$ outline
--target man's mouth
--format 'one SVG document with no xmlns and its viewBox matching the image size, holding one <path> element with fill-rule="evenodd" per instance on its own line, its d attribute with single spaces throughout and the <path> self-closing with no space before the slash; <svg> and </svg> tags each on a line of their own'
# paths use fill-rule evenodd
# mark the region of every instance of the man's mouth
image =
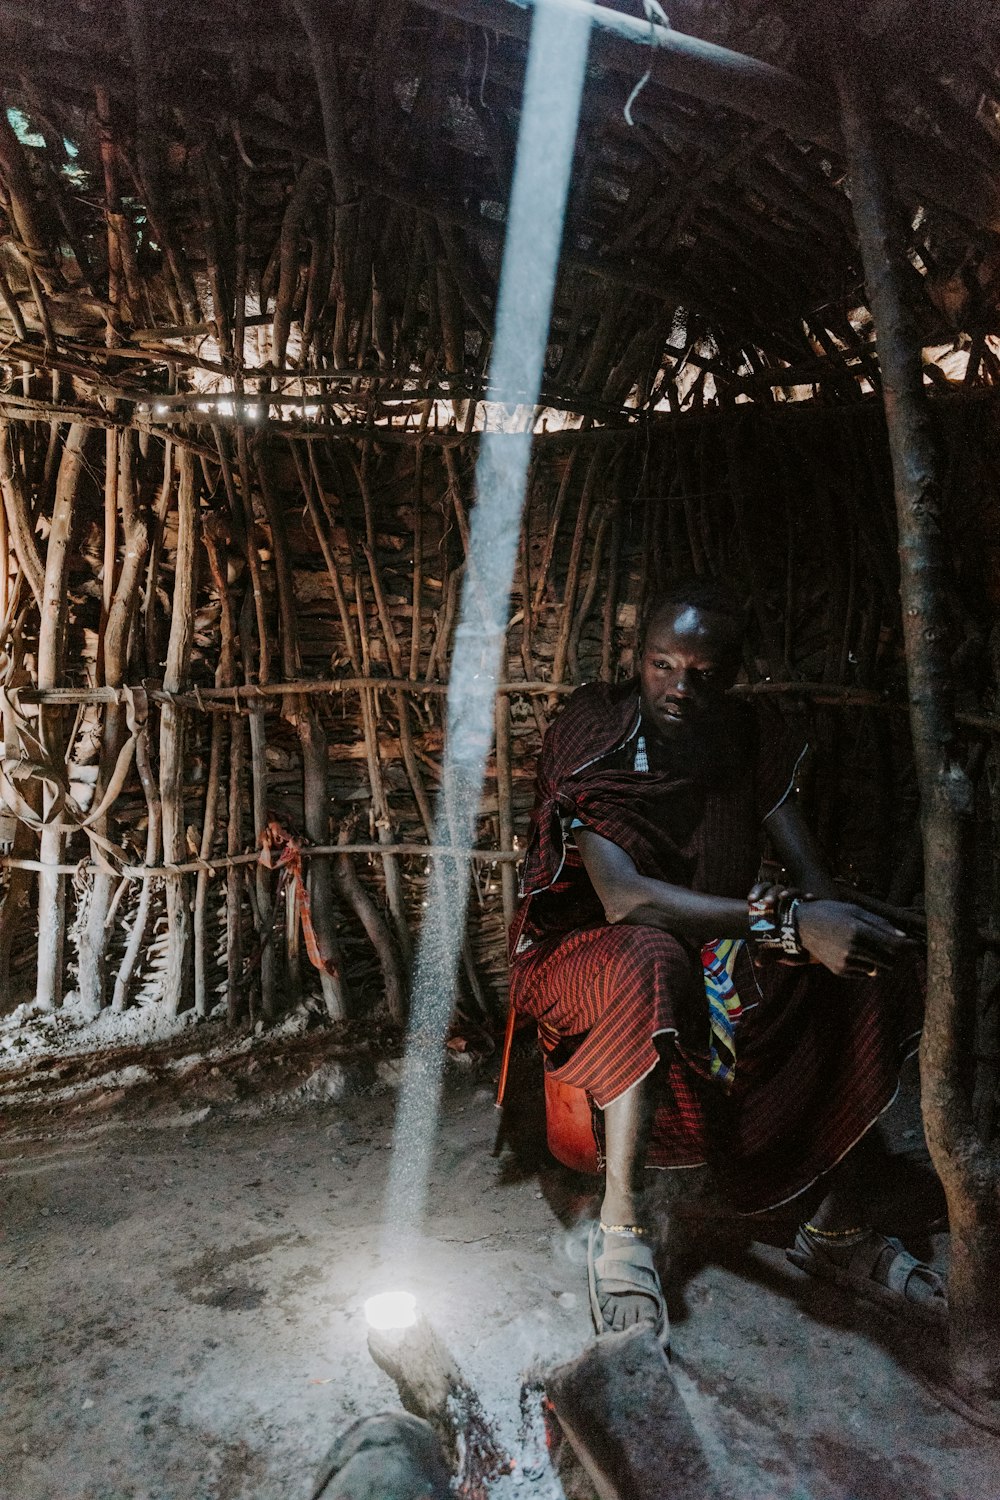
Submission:
<svg viewBox="0 0 1000 1500">
<path fill-rule="evenodd" d="M 688 705 L 674 702 L 667 702 L 661 706 L 661 713 L 663 717 L 676 721 L 679 721 L 688 717 L 690 710 Z"/>
</svg>

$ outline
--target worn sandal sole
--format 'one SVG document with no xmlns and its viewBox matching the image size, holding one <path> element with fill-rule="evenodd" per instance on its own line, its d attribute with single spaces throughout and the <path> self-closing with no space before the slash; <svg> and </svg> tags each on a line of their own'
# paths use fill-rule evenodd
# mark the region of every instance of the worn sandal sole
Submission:
<svg viewBox="0 0 1000 1500">
<path fill-rule="evenodd" d="M 785 1253 L 789 1262 L 813 1278 L 839 1286 L 861 1300 L 883 1308 L 899 1318 L 909 1319 L 914 1318 L 929 1328 L 943 1332 L 947 1330 L 948 1312 L 947 1300 L 940 1298 L 924 1301 L 908 1300 L 870 1278 L 862 1278 L 796 1248 L 788 1248 Z"/>
<path fill-rule="evenodd" d="M 597 1336 L 599 1337 L 615 1332 L 606 1325 L 600 1303 L 597 1287 L 596 1258 L 596 1241 L 601 1232 L 600 1223 L 591 1226 L 588 1238 L 587 1261 L 591 1312 Z M 653 1327 L 659 1341 L 668 1357 L 670 1352 L 670 1329 L 665 1300 L 660 1290 L 660 1317 L 656 1325 L 647 1319 L 648 1326 Z M 638 1286 L 634 1289 L 638 1292 L 642 1290 Z"/>
</svg>

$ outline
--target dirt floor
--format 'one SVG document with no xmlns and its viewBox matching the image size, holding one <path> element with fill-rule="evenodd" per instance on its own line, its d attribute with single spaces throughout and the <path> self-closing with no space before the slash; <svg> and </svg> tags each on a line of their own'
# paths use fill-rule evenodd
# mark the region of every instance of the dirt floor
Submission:
<svg viewBox="0 0 1000 1500">
<path fill-rule="evenodd" d="M 2 1189 L 0 1494 L 13 1500 L 301 1500 L 332 1437 L 352 1418 L 399 1405 L 396 1390 L 367 1354 L 363 1299 L 386 1286 L 378 1252 L 399 1064 L 391 1042 L 333 1034 L 304 1013 L 279 1031 L 236 1044 L 207 1027 L 189 1028 L 157 1047 L 37 1057 L 0 1074 Z M 787 1264 L 781 1251 L 797 1215 L 741 1223 L 726 1216 L 697 1172 L 661 1181 L 661 1206 L 673 1201 L 669 1264 L 675 1376 L 724 1495 L 754 1500 L 999 1500 L 1000 1444 L 943 1407 L 923 1381 L 940 1357 L 940 1343 L 820 1287 Z M 564 1495 L 544 1445 L 540 1381 L 546 1366 L 575 1354 L 591 1336 L 582 1249 L 593 1184 L 559 1169 L 537 1148 L 533 1061 L 522 1057 L 515 1078 L 514 1142 L 494 1158 L 493 1061 L 450 1065 L 437 1152 L 426 1250 L 410 1264 L 410 1288 L 478 1394 L 514 1467 L 488 1488 L 494 1498 Z M 895 1165 L 879 1194 L 885 1224 L 943 1262 L 947 1236 L 921 1233 L 941 1212 L 909 1098 L 894 1122 Z"/>
</svg>

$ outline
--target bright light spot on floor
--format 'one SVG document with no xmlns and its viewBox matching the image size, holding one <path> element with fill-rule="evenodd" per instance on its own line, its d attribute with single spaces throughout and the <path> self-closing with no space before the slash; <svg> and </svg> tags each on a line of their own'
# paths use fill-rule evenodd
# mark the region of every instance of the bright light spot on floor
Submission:
<svg viewBox="0 0 1000 1500">
<path fill-rule="evenodd" d="M 364 1305 L 365 1318 L 371 1328 L 382 1331 L 407 1328 L 416 1324 L 416 1300 L 412 1293 L 398 1291 L 379 1294 L 368 1299 Z"/>
</svg>

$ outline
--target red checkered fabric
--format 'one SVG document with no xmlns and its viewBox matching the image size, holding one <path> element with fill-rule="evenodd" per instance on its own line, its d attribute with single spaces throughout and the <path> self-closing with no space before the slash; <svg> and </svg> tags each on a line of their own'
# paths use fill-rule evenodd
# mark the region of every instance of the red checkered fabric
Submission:
<svg viewBox="0 0 1000 1500">
<path fill-rule="evenodd" d="M 725 734 L 731 768 L 707 787 L 697 778 L 625 770 L 639 726 L 638 693 L 599 687 L 579 690 L 546 738 L 541 757 L 534 834 L 522 877 L 524 901 L 512 928 L 512 1000 L 518 1010 L 538 1020 L 549 1067 L 560 1080 L 586 1089 L 599 1110 L 656 1067 L 659 1102 L 649 1160 L 652 1166 L 681 1167 L 707 1162 L 739 1212 L 759 1211 L 793 1197 L 838 1162 L 891 1101 L 897 1088 L 899 1063 L 915 1043 L 921 1007 L 921 977 L 911 968 L 877 980 L 840 980 L 819 966 L 788 968 L 769 955 L 755 964 L 744 949 L 734 979 L 746 1011 L 738 1026 L 736 1082 L 728 1092 L 710 1080 L 708 1011 L 698 948 L 656 928 L 609 924 L 566 829 L 576 819 L 625 848 L 644 874 L 718 895 L 743 895 L 755 880 L 762 852 L 761 820 L 786 794 L 800 750 L 772 719 L 738 708 Z"/>
</svg>

